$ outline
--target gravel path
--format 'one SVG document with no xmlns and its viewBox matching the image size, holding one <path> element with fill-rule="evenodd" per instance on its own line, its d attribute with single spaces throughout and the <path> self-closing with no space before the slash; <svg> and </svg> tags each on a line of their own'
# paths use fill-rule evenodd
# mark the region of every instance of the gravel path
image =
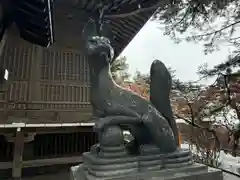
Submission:
<svg viewBox="0 0 240 180">
<path fill-rule="evenodd" d="M 226 174 L 224 174 L 224 180 L 240 180 L 240 178 L 238 177 Z"/>
</svg>

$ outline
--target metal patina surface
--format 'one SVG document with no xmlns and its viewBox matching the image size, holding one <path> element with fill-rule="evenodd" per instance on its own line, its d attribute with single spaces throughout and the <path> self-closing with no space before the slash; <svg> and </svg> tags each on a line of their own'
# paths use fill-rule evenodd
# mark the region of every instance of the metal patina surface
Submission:
<svg viewBox="0 0 240 180">
<path fill-rule="evenodd" d="M 83 37 L 85 37 L 86 46 L 86 50 L 88 54 L 88 61 L 90 70 L 91 92 L 91 103 L 93 107 L 94 117 L 96 121 L 94 129 L 98 134 L 99 138 L 99 144 L 95 144 L 90 151 L 83 154 L 83 164 L 71 168 L 71 179 L 75 180 L 90 179 L 156 179 L 160 178 L 165 179 L 192 179 L 196 178 L 201 179 L 222 179 L 222 175 L 221 171 L 209 168 L 203 165 L 194 164 L 191 153 L 188 149 L 181 149 L 177 138 L 178 132 L 175 120 L 173 118 L 169 95 L 171 87 L 171 77 L 165 65 L 161 61 L 156 60 L 152 63 L 150 75 L 151 77 L 151 102 L 134 93 L 122 88 L 115 83 L 111 75 L 110 68 L 113 58 L 113 49 L 107 36 L 99 36 L 95 22 L 90 20 L 85 27 L 83 33 Z M 128 129 L 134 138 L 131 142 L 124 142 L 123 129 Z M 158 90 L 161 93 L 157 94 Z M 104 34 L 104 28 L 102 34 Z"/>
</svg>

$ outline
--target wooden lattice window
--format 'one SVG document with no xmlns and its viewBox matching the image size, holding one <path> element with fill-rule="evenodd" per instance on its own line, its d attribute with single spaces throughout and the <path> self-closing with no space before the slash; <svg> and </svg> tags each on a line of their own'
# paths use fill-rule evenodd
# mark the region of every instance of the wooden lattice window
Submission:
<svg viewBox="0 0 240 180">
<path fill-rule="evenodd" d="M 85 83 L 89 81 L 88 74 L 88 66 L 85 57 L 81 54 L 70 52 L 54 52 L 50 50 L 46 50 L 44 53 L 44 58 L 42 59 L 40 69 L 41 67 L 41 79 L 46 80 L 67 81 L 77 81 L 80 83 Z"/>
<path fill-rule="evenodd" d="M 20 45 L 16 45 L 11 42 L 8 43 L 6 43 L 2 55 L 0 59 L 1 66 L 3 67 L 9 71 L 9 77 L 12 79 L 27 79 L 29 78 L 31 67 L 30 69 L 31 61 L 34 57 L 36 50 L 34 45 L 30 45 L 23 43 Z"/>
</svg>

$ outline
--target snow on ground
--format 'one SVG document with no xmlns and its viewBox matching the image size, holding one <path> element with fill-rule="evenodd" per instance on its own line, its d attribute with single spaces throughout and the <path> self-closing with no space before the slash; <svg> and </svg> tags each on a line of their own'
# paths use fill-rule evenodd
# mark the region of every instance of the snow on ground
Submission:
<svg viewBox="0 0 240 180">
<path fill-rule="evenodd" d="M 224 170 L 229 170 L 229 171 L 234 173 L 240 175 L 240 157 L 234 157 L 229 154 L 227 154 L 222 151 L 221 150 L 220 155 L 221 168 L 226 169 Z"/>
<path fill-rule="evenodd" d="M 223 151 L 221 151 L 219 157 L 220 168 L 227 170 L 236 174 L 240 175 L 240 157 L 233 157 L 232 155 L 228 154 L 227 154 Z M 182 144 L 181 147 L 184 148 L 188 149 L 189 148 L 189 144 Z M 194 154 L 194 150 L 196 152 L 193 147 L 192 151 Z"/>
</svg>

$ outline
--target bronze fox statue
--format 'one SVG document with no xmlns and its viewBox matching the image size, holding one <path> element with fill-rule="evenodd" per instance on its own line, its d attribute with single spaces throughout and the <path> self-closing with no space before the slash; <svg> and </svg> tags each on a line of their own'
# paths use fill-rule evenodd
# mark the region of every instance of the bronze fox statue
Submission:
<svg viewBox="0 0 240 180">
<path fill-rule="evenodd" d="M 143 144 L 154 144 L 159 148 L 161 152 L 174 152 L 178 148 L 177 135 L 175 124 L 171 121 L 174 121 L 171 115 L 171 109 L 169 97 L 170 92 L 166 92 L 165 94 L 159 94 L 158 96 L 168 96 L 165 98 L 158 98 L 164 102 L 153 101 L 158 92 L 150 91 L 152 96 L 151 99 L 153 103 L 150 102 L 136 94 L 121 87 L 115 83 L 110 72 L 110 68 L 114 55 L 113 49 L 108 38 L 99 36 L 91 30 L 91 25 L 94 30 L 94 25 L 90 23 L 83 33 L 84 37 L 86 40 L 86 48 L 88 55 L 88 61 L 90 69 L 91 89 L 91 102 L 96 113 L 95 116 L 100 119 L 95 122 L 95 130 L 101 131 L 106 125 L 116 125 L 128 127 L 135 140 L 133 144 L 137 147 Z M 155 60 L 151 68 L 151 72 L 152 76 L 158 74 L 154 71 L 159 68 L 166 72 L 168 70 L 163 63 L 157 60 Z M 166 82 L 168 82 L 165 87 L 158 87 L 170 91 L 171 87 L 171 77 L 167 77 Z M 153 84 L 150 88 L 155 88 Z M 160 113 L 165 109 L 165 113 Z M 164 109 L 164 105 L 166 105 Z"/>
</svg>

